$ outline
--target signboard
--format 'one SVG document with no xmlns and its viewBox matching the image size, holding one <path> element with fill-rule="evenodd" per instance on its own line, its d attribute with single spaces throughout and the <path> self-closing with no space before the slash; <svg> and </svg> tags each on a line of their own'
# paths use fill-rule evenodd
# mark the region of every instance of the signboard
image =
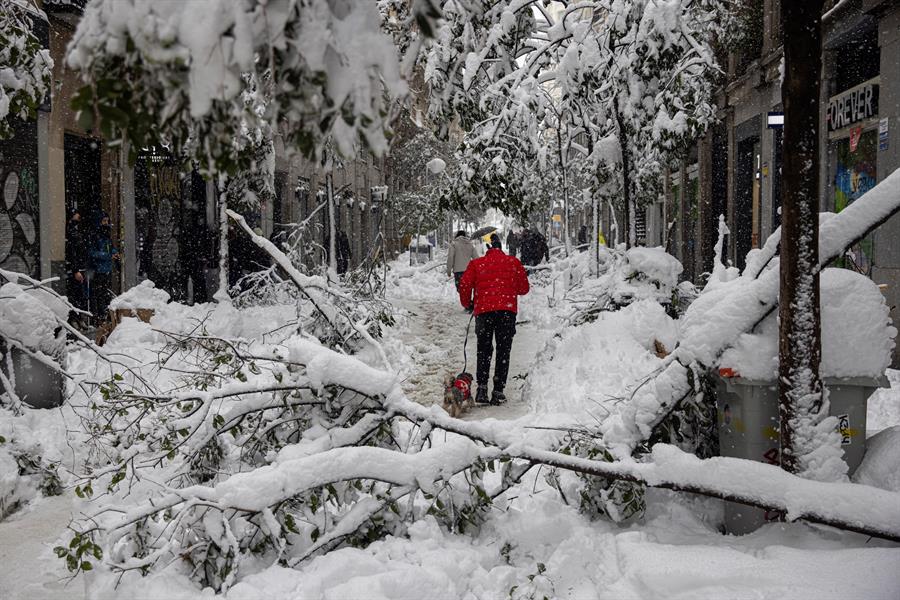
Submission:
<svg viewBox="0 0 900 600">
<path fill-rule="evenodd" d="M 874 83 L 865 83 L 829 99 L 827 110 L 828 131 L 830 132 L 845 128 L 857 123 L 877 116 L 878 110 L 879 85 Z"/>
<path fill-rule="evenodd" d="M 884 151 L 888 149 L 889 121 L 888 117 L 880 118 L 878 131 L 879 141 L 879 151 Z"/>
<path fill-rule="evenodd" d="M 784 113 L 780 111 L 774 111 L 767 114 L 767 128 L 772 129 L 779 129 L 784 127 Z"/>
</svg>

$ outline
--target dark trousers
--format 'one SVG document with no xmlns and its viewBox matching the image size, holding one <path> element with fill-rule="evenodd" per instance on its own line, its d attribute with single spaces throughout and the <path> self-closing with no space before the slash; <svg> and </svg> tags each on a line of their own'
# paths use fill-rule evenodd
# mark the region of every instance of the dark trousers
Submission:
<svg viewBox="0 0 900 600">
<path fill-rule="evenodd" d="M 454 272 L 453 277 L 454 275 L 455 284 L 457 292 L 459 291 L 460 282 L 464 272 Z"/>
<path fill-rule="evenodd" d="M 75 279 L 74 274 L 69 274 L 67 281 L 67 287 L 66 292 L 69 302 L 76 308 L 83 310 L 88 310 L 87 280 L 83 279 L 80 283 Z"/>
<path fill-rule="evenodd" d="M 516 326 L 516 313 L 508 311 L 494 311 L 476 315 L 475 331 L 477 338 L 477 382 L 479 387 L 487 385 L 490 373 L 490 369 L 495 339 L 496 341 L 496 359 L 493 383 L 493 390 L 499 392 L 504 390 L 508 375 L 511 348 Z"/>
<path fill-rule="evenodd" d="M 95 272 L 92 278 L 90 290 L 91 300 L 94 315 L 97 317 L 98 322 L 102 322 L 106 320 L 109 305 L 113 297 L 113 293 L 111 288 L 112 282 L 112 274 Z"/>
</svg>

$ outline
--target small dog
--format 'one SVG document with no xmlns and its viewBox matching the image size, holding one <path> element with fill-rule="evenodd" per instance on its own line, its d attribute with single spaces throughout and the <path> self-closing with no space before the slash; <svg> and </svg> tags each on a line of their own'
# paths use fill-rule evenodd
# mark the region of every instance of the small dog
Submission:
<svg viewBox="0 0 900 600">
<path fill-rule="evenodd" d="M 473 377 L 470 373 L 464 372 L 459 374 L 455 377 L 449 374 L 444 377 L 444 397 L 443 406 L 444 410 L 448 412 L 451 417 L 456 418 L 462 415 L 465 410 L 474 406 L 474 400 L 471 393 L 471 388 Z"/>
</svg>

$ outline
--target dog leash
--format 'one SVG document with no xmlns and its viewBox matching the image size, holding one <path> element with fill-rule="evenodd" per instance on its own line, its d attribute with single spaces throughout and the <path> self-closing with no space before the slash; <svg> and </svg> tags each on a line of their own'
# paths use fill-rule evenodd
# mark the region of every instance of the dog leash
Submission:
<svg viewBox="0 0 900 600">
<path fill-rule="evenodd" d="M 465 335 L 463 351 L 464 355 L 464 367 L 462 371 L 463 373 L 467 372 L 467 351 L 466 351 L 470 328 L 472 322 L 474 318 L 474 312 L 473 312 L 468 322 L 466 330 L 466 335 Z"/>
</svg>

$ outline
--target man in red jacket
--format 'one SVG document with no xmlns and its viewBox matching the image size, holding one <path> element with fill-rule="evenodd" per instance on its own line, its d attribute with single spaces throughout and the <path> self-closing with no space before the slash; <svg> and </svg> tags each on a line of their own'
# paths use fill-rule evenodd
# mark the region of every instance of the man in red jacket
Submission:
<svg viewBox="0 0 900 600">
<path fill-rule="evenodd" d="M 525 269 L 517 258 L 507 255 L 502 251 L 500 238 L 495 233 L 491 238 L 491 246 L 485 256 L 471 260 L 460 281 L 459 293 L 461 305 L 467 309 L 474 303 L 477 343 L 477 386 L 476 403 L 487 404 L 487 384 L 489 377 L 494 338 L 496 342 L 497 355 L 490 404 L 499 404 L 505 401 L 504 390 L 508 374 L 510 354 L 515 331 L 517 307 L 517 296 L 528 294 L 529 283 Z"/>
</svg>

